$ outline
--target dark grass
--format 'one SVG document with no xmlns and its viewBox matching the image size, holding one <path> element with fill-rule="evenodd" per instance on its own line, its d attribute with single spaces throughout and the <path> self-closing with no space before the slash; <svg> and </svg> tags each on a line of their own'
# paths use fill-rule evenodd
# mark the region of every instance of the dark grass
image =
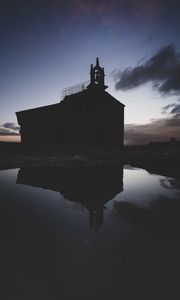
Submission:
<svg viewBox="0 0 180 300">
<path fill-rule="evenodd" d="M 99 162 L 112 164 L 115 163 L 128 164 L 135 167 L 143 168 L 152 173 L 160 174 L 180 178 L 180 142 L 174 142 L 158 143 L 146 145 L 142 145 L 126 146 L 122 149 L 106 148 L 93 148 L 89 147 L 85 148 L 65 147 L 55 146 L 48 146 L 36 147 L 24 146 L 20 143 L 14 143 L 0 142 L 0 169 L 17 168 L 21 167 L 46 165 L 51 166 L 71 165 L 73 166 L 86 165 Z"/>
</svg>

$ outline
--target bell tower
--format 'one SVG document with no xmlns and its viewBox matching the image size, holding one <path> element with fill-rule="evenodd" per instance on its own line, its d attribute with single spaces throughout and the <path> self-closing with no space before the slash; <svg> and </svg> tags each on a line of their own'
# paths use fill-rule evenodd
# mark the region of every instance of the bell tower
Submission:
<svg viewBox="0 0 180 300">
<path fill-rule="evenodd" d="M 108 87 L 104 84 L 105 73 L 104 75 L 104 68 L 100 67 L 99 63 L 99 59 L 97 57 L 96 60 L 96 64 L 94 67 L 92 63 L 91 65 L 90 70 L 90 84 L 89 86 L 93 87 L 95 86 L 103 88 L 104 90 Z"/>
</svg>

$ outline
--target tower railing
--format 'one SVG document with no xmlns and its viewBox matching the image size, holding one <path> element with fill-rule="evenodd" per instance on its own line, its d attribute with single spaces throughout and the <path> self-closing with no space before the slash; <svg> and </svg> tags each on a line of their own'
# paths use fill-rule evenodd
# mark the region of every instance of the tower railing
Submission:
<svg viewBox="0 0 180 300">
<path fill-rule="evenodd" d="M 61 98 L 62 101 L 66 95 L 67 96 L 81 92 L 85 90 L 90 83 L 90 80 L 86 80 L 88 81 L 85 81 L 81 83 L 70 86 L 62 90 L 60 98 Z"/>
</svg>

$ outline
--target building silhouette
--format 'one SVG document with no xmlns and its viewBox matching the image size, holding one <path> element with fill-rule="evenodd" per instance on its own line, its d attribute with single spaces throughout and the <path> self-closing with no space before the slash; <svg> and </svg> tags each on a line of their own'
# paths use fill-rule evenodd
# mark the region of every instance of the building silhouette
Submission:
<svg viewBox="0 0 180 300">
<path fill-rule="evenodd" d="M 105 76 L 104 69 L 99 65 L 99 61 L 97 57 L 96 61 L 96 65 L 91 64 L 90 71 L 90 84 L 82 84 L 63 90 L 63 100 L 59 103 L 18 112 L 16 112 L 18 122 L 20 126 L 21 141 L 24 145 L 41 146 L 63 146 L 71 148 L 94 147 L 111 147 L 120 148 L 123 146 L 124 132 L 124 105 L 106 91 L 107 87 L 104 81 Z"/>
</svg>

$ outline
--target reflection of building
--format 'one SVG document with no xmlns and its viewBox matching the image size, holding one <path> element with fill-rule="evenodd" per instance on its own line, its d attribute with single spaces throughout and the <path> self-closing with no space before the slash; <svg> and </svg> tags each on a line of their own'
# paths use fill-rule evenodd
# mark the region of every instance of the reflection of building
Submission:
<svg viewBox="0 0 180 300">
<path fill-rule="evenodd" d="M 103 213 L 105 204 L 123 190 L 123 166 L 108 166 L 94 167 L 75 167 L 53 168 L 49 167 L 27 168 L 23 168 L 19 170 L 17 178 L 17 184 L 26 184 L 32 186 L 58 191 L 68 200 L 80 203 L 89 210 L 89 222 L 90 228 L 96 230 L 103 225 Z"/>
<path fill-rule="evenodd" d="M 84 84 L 64 90 L 64 99 L 59 103 L 18 112 L 16 114 L 20 126 L 21 140 L 23 144 L 38 146 L 47 145 L 59 145 L 71 148 L 88 147 L 123 147 L 124 123 L 124 105 L 117 100 L 106 91 L 107 87 L 104 83 L 104 68 L 100 68 L 98 57 L 95 66 L 91 65 L 90 72 L 90 83 L 86 88 Z"/>
</svg>

